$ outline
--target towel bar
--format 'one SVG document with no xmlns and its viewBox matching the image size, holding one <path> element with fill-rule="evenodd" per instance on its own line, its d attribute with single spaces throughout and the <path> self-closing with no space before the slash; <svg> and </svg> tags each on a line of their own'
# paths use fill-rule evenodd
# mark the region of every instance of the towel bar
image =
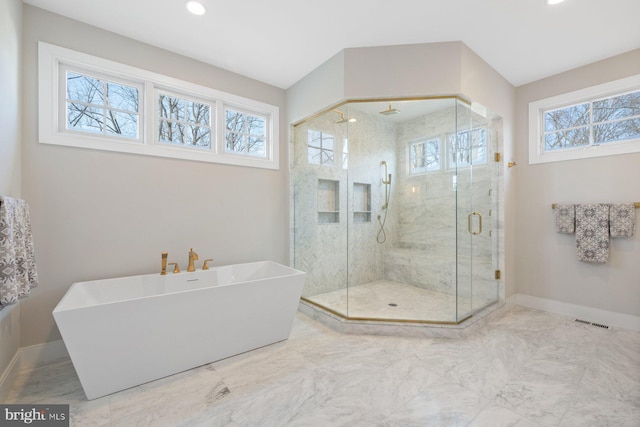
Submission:
<svg viewBox="0 0 640 427">
<path fill-rule="evenodd" d="M 640 202 L 634 202 L 633 204 L 636 209 L 640 209 Z M 556 208 L 556 204 L 554 202 L 551 206 L 552 209 L 555 209 Z"/>
</svg>

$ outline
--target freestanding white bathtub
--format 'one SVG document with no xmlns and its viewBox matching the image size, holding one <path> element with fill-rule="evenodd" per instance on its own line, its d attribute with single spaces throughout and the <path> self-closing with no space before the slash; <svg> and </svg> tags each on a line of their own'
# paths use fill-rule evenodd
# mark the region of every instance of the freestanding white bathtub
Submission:
<svg viewBox="0 0 640 427">
<path fill-rule="evenodd" d="M 145 275 L 74 283 L 52 312 L 88 400 L 92 399 L 254 349 L 288 339 L 303 288 L 306 273 L 272 262 L 256 262 L 211 268 L 205 271 Z"/>
</svg>

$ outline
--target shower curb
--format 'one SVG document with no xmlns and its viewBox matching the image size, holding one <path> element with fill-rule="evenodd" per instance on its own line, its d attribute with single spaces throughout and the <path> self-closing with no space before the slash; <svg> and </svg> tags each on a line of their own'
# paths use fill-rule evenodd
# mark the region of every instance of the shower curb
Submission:
<svg viewBox="0 0 640 427">
<path fill-rule="evenodd" d="M 464 338 L 476 332 L 487 324 L 491 320 L 501 317 L 515 305 L 515 301 L 499 301 L 475 313 L 469 318 L 458 324 L 442 324 L 375 321 L 346 319 L 307 302 L 302 299 L 299 304 L 298 311 L 335 331 L 345 334 L 375 335 L 432 338 L 446 338 L 455 339 Z"/>
</svg>

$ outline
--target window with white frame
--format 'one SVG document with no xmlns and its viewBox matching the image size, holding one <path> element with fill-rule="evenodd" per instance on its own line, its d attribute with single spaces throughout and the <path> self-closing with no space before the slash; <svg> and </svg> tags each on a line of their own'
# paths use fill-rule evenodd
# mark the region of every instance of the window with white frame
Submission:
<svg viewBox="0 0 640 427">
<path fill-rule="evenodd" d="M 267 118 L 263 116 L 237 110 L 230 108 L 225 108 L 226 134 L 225 133 L 226 143 L 225 148 L 227 152 L 232 153 L 260 157 L 264 157 L 266 153 Z"/>
<path fill-rule="evenodd" d="M 308 160 L 309 164 L 313 164 L 329 166 L 334 166 L 334 151 L 335 139 L 333 135 L 319 131 L 311 130 L 308 131 Z"/>
<path fill-rule="evenodd" d="M 145 70 L 45 43 L 39 41 L 39 141 L 43 143 L 156 156 L 274 169 L 279 169 L 279 110 L 277 106 L 238 96 Z"/>
<path fill-rule="evenodd" d="M 410 174 L 418 174 L 433 171 L 441 170 L 441 149 L 440 138 L 436 138 L 438 137 L 417 141 L 409 143 L 409 152 Z"/>
<path fill-rule="evenodd" d="M 141 86 L 131 82 L 113 81 L 85 71 L 64 67 L 63 74 L 66 88 L 64 121 L 66 130 L 78 132 L 86 132 L 131 140 L 140 140 L 140 102 Z"/>
<path fill-rule="evenodd" d="M 636 152 L 640 152 L 640 75 L 529 103 L 529 163 L 538 163 L 567 160 Z"/>
<path fill-rule="evenodd" d="M 211 115 L 212 105 L 205 102 L 200 102 L 161 92 L 158 96 L 158 141 L 162 143 L 176 144 L 181 146 L 205 149 L 211 149 Z"/>
<path fill-rule="evenodd" d="M 458 132 L 449 136 L 449 142 L 447 147 L 448 155 L 448 161 L 447 168 L 452 169 L 464 167 L 472 165 L 479 165 L 487 163 L 487 140 L 485 127 L 480 127 L 469 130 Z"/>
</svg>

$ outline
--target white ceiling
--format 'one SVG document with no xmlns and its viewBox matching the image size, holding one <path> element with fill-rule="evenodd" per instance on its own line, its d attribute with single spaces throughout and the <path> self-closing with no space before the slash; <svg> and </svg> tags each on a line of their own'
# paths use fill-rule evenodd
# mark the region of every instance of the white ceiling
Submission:
<svg viewBox="0 0 640 427">
<path fill-rule="evenodd" d="M 184 7 L 184 0 L 23 0 L 30 4 L 138 40 L 286 89 L 343 48 L 450 41 L 463 41 L 516 87 L 523 84 L 640 47 L 640 0 L 567 0 L 558 6 L 547 6 L 544 0 L 317 0 L 202 0 L 209 12 L 200 17 L 189 14 Z"/>
</svg>

